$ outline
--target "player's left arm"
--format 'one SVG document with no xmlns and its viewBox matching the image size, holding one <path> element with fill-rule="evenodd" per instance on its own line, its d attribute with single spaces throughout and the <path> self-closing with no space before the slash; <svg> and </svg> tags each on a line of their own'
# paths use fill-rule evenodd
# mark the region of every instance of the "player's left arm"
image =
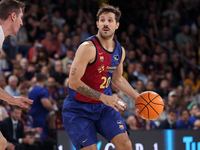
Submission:
<svg viewBox="0 0 200 150">
<path fill-rule="evenodd" d="M 139 95 L 139 93 L 134 89 L 132 87 L 128 82 L 122 75 L 123 71 L 123 62 L 125 58 L 125 51 L 123 47 L 122 48 L 122 58 L 120 63 L 116 69 L 113 74 L 112 82 L 116 88 L 117 88 L 125 94 L 131 98 L 135 100 L 136 100 L 136 99 Z"/>
<path fill-rule="evenodd" d="M 17 105 L 21 107 L 27 108 L 30 106 L 27 104 L 26 103 L 32 104 L 33 102 L 34 101 L 27 98 L 21 97 L 16 97 L 12 96 L 5 91 L 1 88 L 0 89 L 0 99 L 1 99 L 7 102 L 8 104 L 13 105 Z"/>
</svg>

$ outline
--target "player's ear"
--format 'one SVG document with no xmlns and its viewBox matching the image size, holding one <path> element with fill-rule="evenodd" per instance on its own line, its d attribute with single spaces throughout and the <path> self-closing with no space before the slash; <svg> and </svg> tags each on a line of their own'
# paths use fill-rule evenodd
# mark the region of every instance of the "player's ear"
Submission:
<svg viewBox="0 0 200 150">
<path fill-rule="evenodd" d="M 100 22 L 96 21 L 97 28 L 99 28 L 99 23 Z"/>
<path fill-rule="evenodd" d="M 116 24 L 116 29 L 118 29 L 120 24 L 118 21 Z"/>
<path fill-rule="evenodd" d="M 10 16 L 11 16 L 11 20 L 14 21 L 16 18 L 17 17 L 15 12 L 12 12 Z"/>
</svg>

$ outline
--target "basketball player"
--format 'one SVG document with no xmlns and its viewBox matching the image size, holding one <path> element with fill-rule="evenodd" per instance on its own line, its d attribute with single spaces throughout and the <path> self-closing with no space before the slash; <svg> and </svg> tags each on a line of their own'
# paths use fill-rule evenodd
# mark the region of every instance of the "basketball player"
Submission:
<svg viewBox="0 0 200 150">
<path fill-rule="evenodd" d="M 65 128 L 70 138 L 76 149 L 89 150 L 97 150 L 97 136 L 96 132 L 100 133 L 104 138 L 113 143 L 118 150 L 132 150 L 132 145 L 127 133 L 125 124 L 119 112 L 119 109 L 124 110 L 125 104 L 122 100 L 112 95 L 110 86 L 111 82 L 115 86 L 120 90 L 133 99 L 136 99 L 139 95 L 130 85 L 122 75 L 123 71 L 123 62 L 125 58 L 125 50 L 120 45 L 118 41 L 113 38 L 115 31 L 119 26 L 119 21 L 121 14 L 120 9 L 106 4 L 103 4 L 100 8 L 97 14 L 97 22 L 98 32 L 96 36 L 90 37 L 79 46 L 74 60 L 72 64 L 69 79 L 69 96 L 64 100 L 63 109 L 63 120 Z"/>
<path fill-rule="evenodd" d="M 2 0 L 0 3 L 0 53 L 1 51 L 4 39 L 9 35 L 16 35 L 20 27 L 21 26 L 23 25 L 22 21 L 23 11 L 25 7 L 25 6 L 22 2 L 15 0 Z M 14 97 L 10 95 L 2 89 L 0 87 L 0 99 L 1 99 L 7 102 L 12 105 L 17 105 L 21 107 L 28 107 L 28 105 L 26 103 L 32 104 L 33 101 L 26 98 L 18 97 Z M 7 143 L 5 139 L 0 132 L 0 150 L 5 150 Z"/>
</svg>

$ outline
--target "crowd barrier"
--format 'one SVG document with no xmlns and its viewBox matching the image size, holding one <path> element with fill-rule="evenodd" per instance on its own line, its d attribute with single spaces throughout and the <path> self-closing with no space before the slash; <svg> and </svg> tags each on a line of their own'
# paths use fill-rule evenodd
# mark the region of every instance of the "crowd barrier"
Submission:
<svg viewBox="0 0 200 150">
<path fill-rule="evenodd" d="M 149 131 L 130 131 L 130 132 L 129 136 L 132 142 L 133 150 L 200 150 L 200 130 L 153 130 Z M 66 132 L 64 131 L 57 131 L 57 144 L 58 150 L 75 150 L 75 149 L 68 136 Z M 98 150 L 116 150 L 116 149 L 112 143 L 107 142 L 104 138 L 99 135 L 98 136 L 98 140 L 99 140 L 97 144 Z"/>
</svg>

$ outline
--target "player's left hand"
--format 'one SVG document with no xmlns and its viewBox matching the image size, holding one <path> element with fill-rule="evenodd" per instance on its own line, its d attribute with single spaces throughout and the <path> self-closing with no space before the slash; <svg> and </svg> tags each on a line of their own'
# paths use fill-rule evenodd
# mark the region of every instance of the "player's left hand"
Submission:
<svg viewBox="0 0 200 150">
<path fill-rule="evenodd" d="M 13 97 L 13 98 L 8 101 L 7 100 L 8 104 L 13 105 L 17 105 L 24 108 L 28 108 L 30 103 L 31 105 L 33 102 L 34 101 L 27 98 L 19 97 Z"/>
</svg>

